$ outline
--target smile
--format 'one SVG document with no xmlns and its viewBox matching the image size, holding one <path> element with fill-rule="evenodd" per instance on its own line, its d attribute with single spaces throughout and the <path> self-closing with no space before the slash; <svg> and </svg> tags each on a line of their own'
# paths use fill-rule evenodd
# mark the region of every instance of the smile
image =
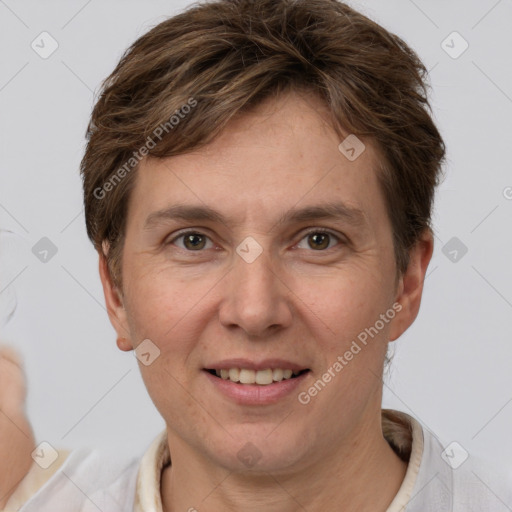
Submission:
<svg viewBox="0 0 512 512">
<path fill-rule="evenodd" d="M 207 371 L 211 374 L 216 376 L 224 380 L 228 380 L 235 383 L 244 384 L 256 384 L 264 386 L 269 385 L 275 382 L 279 382 L 295 378 L 304 373 L 310 371 L 306 369 L 298 371 L 297 370 L 278 368 L 269 368 L 262 370 L 256 370 L 244 368 L 230 368 L 228 369 L 208 369 Z"/>
</svg>

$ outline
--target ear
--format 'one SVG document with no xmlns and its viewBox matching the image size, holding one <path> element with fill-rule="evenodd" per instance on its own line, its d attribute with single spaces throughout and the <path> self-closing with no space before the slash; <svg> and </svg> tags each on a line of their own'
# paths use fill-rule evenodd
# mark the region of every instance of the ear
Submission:
<svg viewBox="0 0 512 512">
<path fill-rule="evenodd" d="M 133 350 L 133 346 L 130 337 L 130 333 L 126 311 L 124 306 L 122 294 L 114 284 L 108 268 L 106 257 L 107 252 L 99 252 L 99 271 L 104 293 L 105 301 L 108 315 L 111 323 L 117 334 L 117 344 L 120 350 L 127 351 Z M 104 244 L 102 249 L 108 252 L 108 245 Z"/>
<path fill-rule="evenodd" d="M 427 269 L 432 256 L 434 243 L 432 232 L 428 227 L 422 234 L 417 242 L 409 253 L 409 264 L 404 274 L 400 276 L 395 299 L 395 303 L 400 303 L 401 309 L 392 322 L 389 334 L 389 341 L 394 341 L 403 334 L 416 319 L 420 306 L 424 281 Z"/>
</svg>

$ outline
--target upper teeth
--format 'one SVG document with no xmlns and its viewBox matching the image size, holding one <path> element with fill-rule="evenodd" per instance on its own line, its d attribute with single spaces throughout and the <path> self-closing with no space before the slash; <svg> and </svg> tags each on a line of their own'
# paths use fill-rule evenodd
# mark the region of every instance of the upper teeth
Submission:
<svg viewBox="0 0 512 512">
<path fill-rule="evenodd" d="M 280 369 L 282 368 L 260 370 L 256 371 L 251 369 L 230 368 L 229 370 L 225 369 L 215 370 L 217 376 L 223 379 L 241 383 L 242 384 L 254 384 L 267 385 L 273 382 L 278 382 L 284 379 L 290 379 L 292 375 L 296 375 L 300 372 L 289 369 Z"/>
</svg>

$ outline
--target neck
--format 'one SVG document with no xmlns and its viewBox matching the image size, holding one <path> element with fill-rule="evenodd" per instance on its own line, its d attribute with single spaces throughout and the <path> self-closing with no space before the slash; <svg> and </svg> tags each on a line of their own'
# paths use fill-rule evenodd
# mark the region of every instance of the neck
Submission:
<svg viewBox="0 0 512 512">
<path fill-rule="evenodd" d="M 365 422 L 366 427 L 350 437 L 350 442 L 336 447 L 320 460 L 296 470 L 283 473 L 277 473 L 231 472 L 212 464 L 168 433 L 168 442 L 172 448 L 172 465 L 165 469 L 162 476 L 162 500 L 164 512 L 175 512 L 185 510 L 207 512 L 233 512 L 241 510 L 248 512 L 294 512 L 301 510 L 316 512 L 332 509 L 335 502 L 337 510 L 365 512 L 385 512 L 398 491 L 406 473 L 407 464 L 397 456 L 382 435 L 380 412 L 374 422 Z"/>
</svg>

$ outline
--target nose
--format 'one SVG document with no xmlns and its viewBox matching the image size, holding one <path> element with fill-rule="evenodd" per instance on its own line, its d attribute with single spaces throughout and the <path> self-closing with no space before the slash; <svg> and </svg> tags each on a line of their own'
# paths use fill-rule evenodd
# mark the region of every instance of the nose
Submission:
<svg viewBox="0 0 512 512">
<path fill-rule="evenodd" d="M 283 275 L 279 276 L 279 264 L 271 261 L 265 251 L 253 261 L 249 263 L 235 253 L 233 266 L 225 278 L 222 293 L 223 299 L 220 305 L 219 318 L 222 325 L 230 329 L 240 328 L 247 336 L 263 338 L 291 325 L 292 319 L 292 311 L 290 301 L 291 292 L 284 281 Z"/>
</svg>

